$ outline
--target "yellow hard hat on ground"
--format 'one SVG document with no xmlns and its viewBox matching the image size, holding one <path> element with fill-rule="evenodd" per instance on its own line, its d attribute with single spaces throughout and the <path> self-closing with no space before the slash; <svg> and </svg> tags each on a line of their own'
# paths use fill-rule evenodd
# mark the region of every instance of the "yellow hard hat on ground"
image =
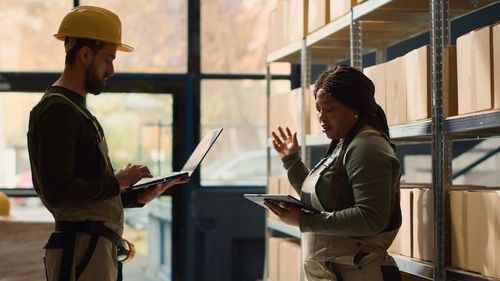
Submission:
<svg viewBox="0 0 500 281">
<path fill-rule="evenodd" d="M 10 215 L 10 202 L 8 197 L 5 193 L 1 192 L 0 193 L 0 217 L 9 217 Z"/>
<path fill-rule="evenodd" d="M 62 19 L 58 32 L 53 36 L 58 39 L 64 41 L 66 37 L 90 39 L 103 42 L 114 44 L 117 46 L 117 50 L 128 52 L 132 52 L 134 48 L 121 42 L 121 22 L 118 16 L 109 10 L 103 8 L 91 6 L 79 6 L 75 8 Z"/>
</svg>

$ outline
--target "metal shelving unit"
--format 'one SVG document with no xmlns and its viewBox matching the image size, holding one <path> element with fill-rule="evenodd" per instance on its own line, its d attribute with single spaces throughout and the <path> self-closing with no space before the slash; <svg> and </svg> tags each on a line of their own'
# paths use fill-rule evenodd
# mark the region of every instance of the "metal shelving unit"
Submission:
<svg viewBox="0 0 500 281">
<path fill-rule="evenodd" d="M 301 76 L 302 94 L 305 95 L 310 79 L 310 62 L 328 64 L 350 58 L 352 66 L 362 68 L 362 54 L 369 51 L 377 51 L 377 62 L 383 62 L 385 58 L 385 48 L 390 45 L 429 31 L 431 35 L 432 87 L 432 118 L 390 127 L 391 137 L 398 142 L 432 142 L 433 181 L 435 202 L 434 262 L 428 262 L 397 255 L 394 257 L 401 271 L 431 280 L 453 280 L 460 281 L 499 280 L 472 273 L 445 267 L 445 259 L 451 256 L 450 246 L 445 238 L 450 228 L 449 208 L 447 195 L 451 184 L 451 164 L 452 154 L 450 140 L 457 139 L 498 136 L 500 132 L 500 111 L 485 112 L 463 116 L 456 116 L 447 118 L 443 117 L 443 87 L 442 83 L 443 67 L 443 50 L 449 43 L 449 21 L 490 5 L 494 5 L 499 0 L 431 0 L 425 1 L 403 0 L 368 0 L 352 8 L 351 12 L 310 34 L 303 39 L 271 53 L 267 57 L 267 63 L 278 62 L 302 63 Z M 299 229 L 274 220 L 267 220 L 267 229 L 277 231 L 295 238 L 301 238 Z M 308 135 L 298 139 L 302 146 L 328 145 L 331 141 L 324 136 Z M 268 149 L 273 147 L 268 140 Z M 305 160 L 305 149 L 303 149 L 303 158 Z M 301 114 L 304 116 L 304 107 Z"/>
</svg>

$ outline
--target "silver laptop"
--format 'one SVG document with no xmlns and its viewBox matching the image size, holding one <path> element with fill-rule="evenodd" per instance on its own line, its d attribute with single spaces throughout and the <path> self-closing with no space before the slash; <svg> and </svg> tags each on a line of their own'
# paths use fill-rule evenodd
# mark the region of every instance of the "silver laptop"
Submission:
<svg viewBox="0 0 500 281">
<path fill-rule="evenodd" d="M 180 178 L 189 178 L 204 158 L 219 136 L 224 128 L 219 128 L 217 129 L 209 130 L 204 136 L 199 143 L 189 158 L 184 165 L 181 171 L 175 172 L 160 176 L 148 178 L 144 178 L 140 180 L 129 189 L 139 189 L 146 188 L 153 185 L 160 184 L 173 179 Z"/>
</svg>

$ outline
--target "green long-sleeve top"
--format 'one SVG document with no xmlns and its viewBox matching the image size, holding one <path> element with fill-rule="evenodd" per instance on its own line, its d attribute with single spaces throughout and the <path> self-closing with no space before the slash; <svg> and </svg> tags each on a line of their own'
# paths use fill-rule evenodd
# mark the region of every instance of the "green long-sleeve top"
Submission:
<svg viewBox="0 0 500 281">
<path fill-rule="evenodd" d="M 106 165 L 99 149 L 96 129 L 89 120 L 84 117 L 73 105 L 59 97 L 52 97 L 35 106 L 30 114 L 28 137 L 28 144 L 34 188 L 41 197 L 44 202 L 52 208 L 79 206 L 111 197 L 119 194 L 124 207 L 135 207 L 144 205 L 137 203 L 137 191 L 127 191 L 121 192 L 118 183 L 114 176 L 105 174 Z M 50 87 L 47 92 L 53 91 L 64 95 L 86 112 L 90 114 L 86 107 L 86 101 L 84 97 L 65 88 L 59 87 Z"/>
<path fill-rule="evenodd" d="M 315 191 L 322 206 L 325 211 L 314 215 L 302 213 L 300 220 L 300 231 L 305 232 L 311 232 L 330 235 L 359 237 L 368 236 L 399 228 L 401 224 L 401 215 L 399 197 L 400 166 L 392 148 L 386 139 L 366 125 L 347 147 L 340 175 L 335 176 L 335 183 L 332 182 L 332 167 L 324 171 L 320 177 L 315 187 Z M 304 165 L 298 152 L 281 158 L 287 172 L 289 181 L 295 190 L 300 194 L 303 182 L 309 173 L 309 169 Z M 333 188 L 337 189 L 336 212 L 332 207 Z"/>
</svg>

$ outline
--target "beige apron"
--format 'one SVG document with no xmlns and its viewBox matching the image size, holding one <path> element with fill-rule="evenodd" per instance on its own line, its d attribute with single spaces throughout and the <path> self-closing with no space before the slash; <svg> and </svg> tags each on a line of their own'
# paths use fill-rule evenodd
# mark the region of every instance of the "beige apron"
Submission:
<svg viewBox="0 0 500 281">
<path fill-rule="evenodd" d="M 54 208 L 47 207 L 54 217 L 56 221 L 104 221 L 104 225 L 106 226 L 121 236 L 123 232 L 123 220 L 124 218 L 123 207 L 120 195 L 116 195 L 106 199 L 81 206 Z M 108 281 L 113 281 L 117 280 L 118 270 L 116 246 L 109 240 L 103 237 L 99 237 L 96 247 L 89 262 L 79 277 L 77 281 L 94 281 L 99 280 Z M 61 97 L 67 101 L 83 114 L 85 118 L 91 121 L 97 132 L 98 146 L 106 165 L 105 173 L 108 175 L 114 175 L 113 170 L 108 154 L 108 148 L 106 140 L 97 123 L 97 120 L 86 112 L 64 95 L 57 93 L 48 93 L 42 99 L 42 101 L 50 97 L 55 96 Z M 59 275 L 63 249 L 47 249 L 45 258 L 47 281 L 55 281 L 59 280 Z M 75 267 L 84 255 L 88 247 L 91 237 L 89 234 L 81 233 L 77 233 L 76 237 L 72 268 L 70 281 L 75 281 Z"/>
<path fill-rule="evenodd" d="M 387 254 L 387 250 L 392 242 L 398 231 L 396 230 L 367 237 L 359 238 L 318 234 L 311 232 L 306 232 L 302 234 L 303 254 L 305 274 L 308 281 L 325 281 L 329 280 L 356 281 L 383 281 L 381 266 L 396 266 L 394 260 Z M 330 156 L 322 160 L 309 174 L 304 181 L 301 194 L 301 200 L 310 204 L 314 207 L 321 211 L 325 211 L 322 206 L 316 193 L 315 188 L 319 178 L 324 172 L 332 166 L 339 153 L 339 148 Z"/>
</svg>

